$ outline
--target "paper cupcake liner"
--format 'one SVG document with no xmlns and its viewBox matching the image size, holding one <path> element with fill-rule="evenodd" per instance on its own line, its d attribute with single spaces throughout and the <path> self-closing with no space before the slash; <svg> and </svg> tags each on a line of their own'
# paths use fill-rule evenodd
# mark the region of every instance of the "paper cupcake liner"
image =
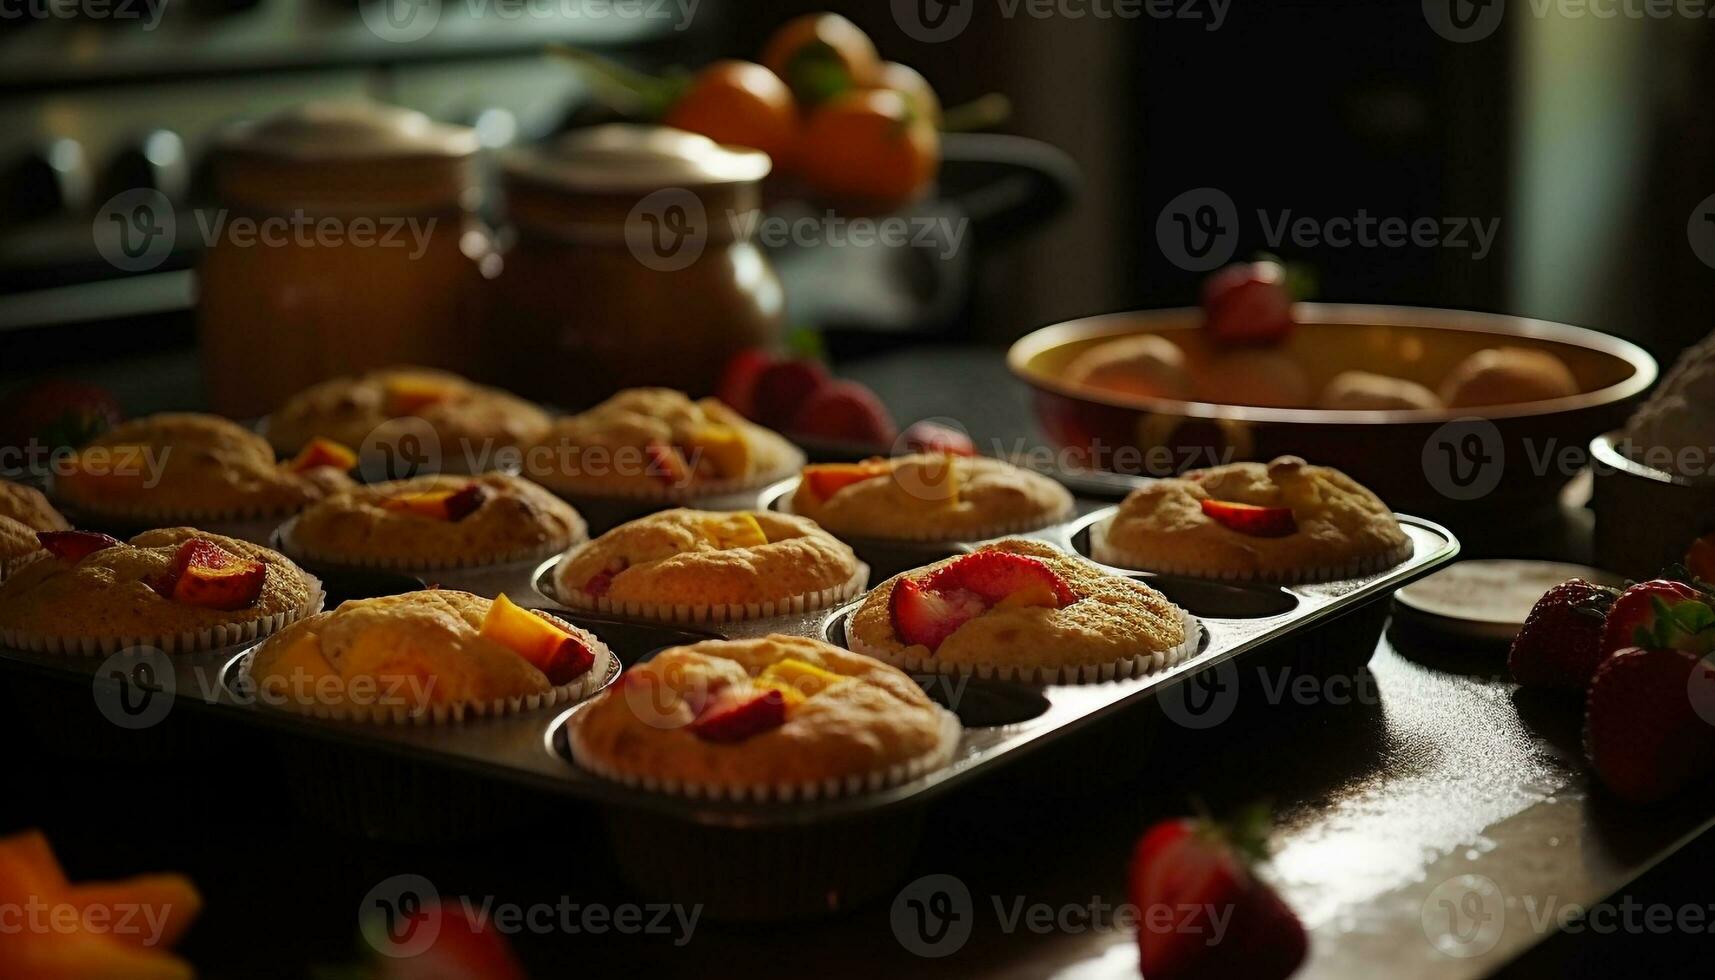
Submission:
<svg viewBox="0 0 1715 980">
<path fill-rule="evenodd" d="M 581 628 L 579 634 L 595 642 L 596 663 L 580 678 L 545 691 L 481 701 L 469 700 L 433 706 L 425 712 L 398 705 L 306 705 L 280 698 L 263 698 L 258 691 L 259 682 L 250 674 L 255 651 L 246 654 L 242 667 L 245 683 L 250 686 L 249 696 L 262 707 L 325 720 L 383 725 L 421 725 L 460 724 L 468 720 L 499 717 L 565 704 L 577 703 L 607 686 L 622 671 L 621 661 L 601 640 Z M 556 617 L 548 616 L 557 623 L 576 629 L 573 625 Z"/>
<path fill-rule="evenodd" d="M 561 590 L 557 582 L 557 568 L 547 576 L 546 583 L 553 589 L 549 598 L 579 610 L 633 619 L 683 623 L 722 623 L 787 616 L 824 609 L 850 600 L 868 587 L 869 566 L 859 561 L 854 575 L 839 586 L 760 602 L 696 605 L 686 604 L 644 603 L 630 600 L 617 602 L 606 596 L 593 596 L 585 592 Z"/>
<path fill-rule="evenodd" d="M 868 656 L 914 674 L 968 675 L 984 679 L 995 679 L 1030 684 L 1074 684 L 1103 682 L 1143 676 L 1177 665 L 1197 653 L 1201 639 L 1201 627 L 1195 617 L 1182 608 L 1174 607 L 1180 613 L 1185 639 L 1173 648 L 1094 665 L 1042 665 L 983 663 L 953 663 L 931 656 L 923 657 L 889 651 L 863 643 L 848 632 L 846 646 L 853 652 Z"/>
<path fill-rule="evenodd" d="M 576 717 L 571 720 L 567 743 L 574 762 L 590 773 L 635 789 L 695 799 L 742 802 L 775 803 L 807 802 L 868 793 L 909 782 L 945 766 L 950 762 L 962 738 L 963 729 L 956 715 L 937 706 L 939 726 L 936 745 L 922 756 L 874 771 L 821 780 L 790 783 L 750 783 L 694 782 L 619 771 L 595 758 L 581 739 L 581 728 Z"/>
<path fill-rule="evenodd" d="M 531 475 L 527 476 L 557 495 L 575 504 L 580 500 L 611 501 L 639 503 L 683 504 L 695 501 L 754 492 L 795 474 L 806 464 L 806 457 L 795 449 L 793 455 L 779 467 L 761 474 L 740 479 L 700 480 L 683 486 L 583 487 L 572 484 L 551 483 Z"/>
<path fill-rule="evenodd" d="M 1259 582 L 1273 584 L 1310 584 L 1358 578 L 1392 568 L 1409 558 L 1414 553 L 1414 542 L 1408 537 L 1402 545 L 1382 554 L 1363 556 L 1342 564 L 1250 571 L 1147 559 L 1108 544 L 1106 537 L 1110 518 L 1089 527 L 1090 557 L 1096 561 L 1115 567 L 1162 574 L 1234 582 Z"/>
<path fill-rule="evenodd" d="M 935 528 L 925 528 L 908 534 L 885 536 L 829 529 L 829 533 L 844 540 L 858 540 L 886 544 L 930 544 L 977 543 L 1011 535 L 1033 532 L 1072 520 L 1076 514 L 1076 503 L 1070 503 L 1062 510 L 1046 517 L 1026 518 L 961 529 L 950 532 Z M 775 509 L 784 514 L 796 514 L 791 507 L 792 491 L 782 495 L 775 503 Z"/>
<path fill-rule="evenodd" d="M 211 651 L 260 640 L 301 619 L 319 612 L 326 598 L 320 579 L 299 569 L 310 590 L 310 598 L 298 608 L 239 623 L 224 624 L 168 635 L 101 636 L 97 637 L 68 636 L 0 628 L 0 646 L 46 654 L 89 656 L 108 655 L 132 648 L 154 648 L 170 654 L 187 654 Z"/>
<path fill-rule="evenodd" d="M 436 560 L 398 559 L 376 556 L 333 555 L 304 547 L 296 541 L 293 532 L 299 518 L 294 516 L 277 525 L 269 540 L 278 544 L 278 549 L 289 557 L 348 570 L 381 570 L 419 573 L 445 570 L 484 569 L 519 563 L 538 563 L 588 540 L 587 528 L 579 530 L 560 543 L 542 544 L 497 553 L 485 558 L 451 557 Z"/>
</svg>

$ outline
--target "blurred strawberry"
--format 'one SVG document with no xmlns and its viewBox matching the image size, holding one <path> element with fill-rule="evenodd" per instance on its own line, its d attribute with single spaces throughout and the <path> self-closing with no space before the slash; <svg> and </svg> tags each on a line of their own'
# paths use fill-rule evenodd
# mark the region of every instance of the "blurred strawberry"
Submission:
<svg viewBox="0 0 1715 980">
<path fill-rule="evenodd" d="M 1615 591 L 1578 579 L 1572 579 L 1551 588 L 1535 603 L 1509 650 L 1508 665 L 1514 680 L 1523 686 L 1586 690 L 1592 676 L 1604 657 L 1603 638 L 1609 611 L 1616 597 Z"/>
<path fill-rule="evenodd" d="M 1585 750 L 1600 781 L 1619 798 L 1639 805 L 1659 802 L 1704 779 L 1715 767 L 1715 728 L 1703 712 L 1715 715 L 1715 669 L 1691 651 L 1662 648 L 1629 647 L 1614 653 L 1600 664 L 1590 685 L 1586 707 Z M 1703 613 L 1715 620 L 1715 614 L 1703 606 Z"/>
<path fill-rule="evenodd" d="M 1707 652 L 1715 641 L 1715 624 L 1703 623 L 1692 609 L 1687 611 L 1690 618 L 1683 621 L 1668 615 L 1682 604 L 1692 603 L 1706 610 L 1709 597 L 1692 585 L 1668 579 L 1656 579 L 1631 585 L 1619 594 L 1608 614 L 1601 647 L 1605 656 L 1631 646 L 1659 647 Z M 1666 631 L 1658 631 L 1658 625 L 1666 625 Z"/>
<path fill-rule="evenodd" d="M 912 452 L 941 453 L 964 456 L 977 456 L 975 445 L 967 434 L 961 430 L 932 421 L 924 420 L 911 425 L 903 432 L 903 441 Z"/>
<path fill-rule="evenodd" d="M 1205 281 L 1202 300 L 1205 328 L 1217 343 L 1234 346 L 1274 344 L 1284 340 L 1295 326 L 1292 295 L 1288 288 L 1286 270 L 1278 262 L 1263 261 L 1231 265 L 1215 273 Z"/>
<path fill-rule="evenodd" d="M 739 352 L 730 358 L 724 369 L 715 394 L 718 399 L 748 418 L 757 419 L 755 394 L 760 375 L 777 361 L 768 351 L 758 348 L 751 348 Z"/>
<path fill-rule="evenodd" d="M 1233 827 L 1220 826 L 1203 819 L 1182 818 L 1158 822 L 1143 835 L 1133 852 L 1129 877 L 1130 898 L 1138 911 L 1138 936 L 1141 972 L 1149 980 L 1281 980 L 1293 973 L 1307 956 L 1308 937 L 1296 915 L 1267 884 L 1255 877 L 1251 866 L 1265 856 L 1266 815 L 1260 810 Z"/>
<path fill-rule="evenodd" d="M 889 412 L 873 392 L 863 385 L 850 381 L 833 381 L 826 384 L 806 401 L 786 428 L 791 434 L 841 442 L 859 443 L 872 446 L 890 445 L 896 437 L 897 429 Z"/>
<path fill-rule="evenodd" d="M 526 980 L 526 974 L 507 940 L 491 927 L 473 921 L 464 907 L 456 903 L 439 903 L 425 906 L 416 922 L 415 930 L 432 929 L 435 939 L 425 951 L 407 956 L 376 956 L 376 980 Z"/>
<path fill-rule="evenodd" d="M 753 392 L 754 419 L 764 425 L 777 430 L 787 429 L 804 405 L 831 380 L 827 371 L 820 363 L 809 360 L 788 360 L 772 364 L 761 370 L 757 376 Z"/>
<path fill-rule="evenodd" d="M 123 413 L 113 394 L 95 385 L 64 379 L 53 379 L 28 385 L 7 396 L 0 404 L 0 446 L 26 448 L 32 439 L 45 448 L 67 447 L 76 448 L 123 420 Z"/>
</svg>

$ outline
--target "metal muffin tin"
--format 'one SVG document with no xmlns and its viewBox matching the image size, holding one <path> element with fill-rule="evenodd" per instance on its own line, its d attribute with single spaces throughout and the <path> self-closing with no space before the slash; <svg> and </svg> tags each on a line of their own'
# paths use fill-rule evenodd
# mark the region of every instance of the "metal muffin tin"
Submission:
<svg viewBox="0 0 1715 980">
<path fill-rule="evenodd" d="M 325 721 L 255 703 L 242 679 L 251 648 L 173 658 L 179 703 L 209 709 L 229 719 L 271 729 L 288 740 L 311 739 L 343 749 L 365 749 L 421 766 L 454 770 L 486 780 L 589 800 L 611 810 L 715 828 L 805 828 L 905 810 L 1000 771 L 1009 763 L 1130 707 L 1140 705 L 1204 672 L 1289 640 L 1300 640 L 1340 619 L 1364 620 L 1363 635 L 1341 640 L 1369 658 L 1393 591 L 1453 560 L 1460 547 L 1450 532 L 1429 521 L 1401 516 L 1400 523 L 1416 544 L 1411 558 L 1391 569 L 1353 580 L 1303 585 L 1237 585 L 1113 570 L 1148 582 L 1199 617 L 1204 633 L 1199 652 L 1176 666 L 1142 677 L 1075 685 L 1034 685 L 936 675 L 919 678 L 932 697 L 953 708 L 967 725 L 952 763 L 913 781 L 874 793 L 791 804 L 712 802 L 636 790 L 586 773 L 570 760 L 564 749 L 564 727 L 582 706 L 561 706 L 503 717 L 436 726 Z M 795 616 L 737 623 L 688 625 L 629 622 L 562 610 L 541 588 L 556 560 L 546 561 L 504 590 L 521 603 L 552 610 L 603 638 L 627 666 L 666 647 L 715 636 L 738 638 L 785 632 L 842 642 L 846 618 L 862 602 Z M 101 657 L 71 659 L 0 649 L 0 663 L 70 679 L 94 680 Z M 1082 553 L 1088 527 L 1113 512 L 1108 506 L 1064 524 L 1017 536 L 1045 540 L 1069 552 Z M 971 550 L 976 542 L 944 545 L 950 552 Z"/>
</svg>

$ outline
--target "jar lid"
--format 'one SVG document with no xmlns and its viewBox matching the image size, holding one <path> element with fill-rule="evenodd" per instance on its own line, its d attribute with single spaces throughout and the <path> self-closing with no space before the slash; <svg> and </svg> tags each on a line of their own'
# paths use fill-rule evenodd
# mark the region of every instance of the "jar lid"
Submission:
<svg viewBox="0 0 1715 980">
<path fill-rule="evenodd" d="M 768 155 L 760 151 L 722 145 L 704 136 L 662 126 L 631 124 L 608 124 L 573 131 L 548 144 L 513 151 L 502 158 L 506 176 L 578 192 L 625 194 L 670 187 L 691 188 L 759 182 L 773 166 Z"/>
<path fill-rule="evenodd" d="M 254 122 L 238 124 L 219 141 L 220 150 L 302 161 L 396 160 L 410 158 L 459 158 L 474 155 L 481 146 L 477 134 L 470 128 L 435 122 L 421 112 L 375 102 L 361 101 L 325 101 L 302 104 Z"/>
</svg>

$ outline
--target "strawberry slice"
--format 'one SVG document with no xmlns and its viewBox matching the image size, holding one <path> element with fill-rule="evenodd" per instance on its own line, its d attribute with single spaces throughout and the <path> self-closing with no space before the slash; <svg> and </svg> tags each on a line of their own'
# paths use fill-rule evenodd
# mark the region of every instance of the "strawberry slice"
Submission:
<svg viewBox="0 0 1715 980">
<path fill-rule="evenodd" d="M 1586 704 L 1585 748 L 1598 779 L 1619 798 L 1638 804 L 1657 803 L 1702 780 L 1715 768 L 1715 726 L 1698 713 L 1697 706 L 1715 706 L 1715 668 L 1688 650 L 1628 648 L 1617 651 L 1601 663 L 1592 680 Z"/>
<path fill-rule="evenodd" d="M 120 545 L 120 541 L 110 536 L 96 532 L 71 530 L 73 531 L 46 531 L 36 532 L 37 539 L 43 548 L 59 559 L 75 563 L 95 552 Z"/>
<path fill-rule="evenodd" d="M 844 487 L 889 475 L 892 469 L 888 463 L 880 460 L 849 464 L 819 464 L 805 467 L 801 475 L 811 492 L 820 500 L 827 500 Z"/>
<path fill-rule="evenodd" d="M 749 690 L 742 694 L 726 692 L 712 699 L 689 726 L 690 732 L 705 741 L 727 743 L 739 742 L 783 725 L 787 716 L 787 698 L 781 691 L 769 688 Z"/>
<path fill-rule="evenodd" d="M 943 566 L 927 576 L 923 583 L 929 590 L 942 593 L 967 591 L 976 595 L 989 605 L 1035 605 L 1060 608 L 1075 602 L 1077 597 L 1066 582 L 1042 561 L 1032 557 L 996 551 L 986 551 L 963 556 Z"/>
<path fill-rule="evenodd" d="M 1202 512 L 1216 522 L 1238 533 L 1256 537 L 1282 537 L 1297 532 L 1296 521 L 1290 508 L 1260 506 L 1205 498 L 1200 501 Z"/>
<path fill-rule="evenodd" d="M 455 492 L 444 501 L 444 507 L 449 521 L 458 522 L 478 510 L 487 498 L 486 490 L 480 483 L 471 482 Z"/>
<path fill-rule="evenodd" d="M 1615 591 L 1578 579 L 1573 579 L 1551 588 L 1535 603 L 1510 648 L 1508 664 L 1514 680 L 1523 686 L 1585 690 L 1596 669 L 1604 658 L 1603 637 L 1609 610 L 1616 596 Z"/>
<path fill-rule="evenodd" d="M 1666 579 L 1657 579 L 1631 585 L 1619 594 L 1608 614 L 1602 641 L 1603 657 L 1610 656 L 1619 650 L 1636 645 L 1708 652 L 1715 637 L 1715 628 L 1689 620 L 1683 623 L 1665 615 L 1685 603 L 1694 603 L 1707 609 L 1710 597 L 1691 585 Z M 1668 626 L 1667 632 L 1657 636 L 1657 626 Z"/>
<path fill-rule="evenodd" d="M 1130 899 L 1138 910 L 1138 937 L 1141 973 L 1150 980 L 1284 980 L 1303 962 L 1309 948 L 1306 932 L 1295 914 L 1268 885 L 1254 876 L 1250 865 L 1263 855 L 1262 835 L 1254 830 L 1242 835 L 1203 820 L 1185 818 L 1158 822 L 1143 835 L 1133 853 L 1129 873 Z"/>
<path fill-rule="evenodd" d="M 902 434 L 903 442 L 914 452 L 940 453 L 970 457 L 977 456 L 975 445 L 966 432 L 934 422 L 925 420 L 910 425 Z"/>
<path fill-rule="evenodd" d="M 923 645 L 933 652 L 949 636 L 965 623 L 987 611 L 990 605 L 975 593 L 957 590 L 950 592 L 933 591 L 913 579 L 903 578 L 897 582 L 889 598 L 890 617 L 895 635 L 908 645 Z"/>
</svg>

